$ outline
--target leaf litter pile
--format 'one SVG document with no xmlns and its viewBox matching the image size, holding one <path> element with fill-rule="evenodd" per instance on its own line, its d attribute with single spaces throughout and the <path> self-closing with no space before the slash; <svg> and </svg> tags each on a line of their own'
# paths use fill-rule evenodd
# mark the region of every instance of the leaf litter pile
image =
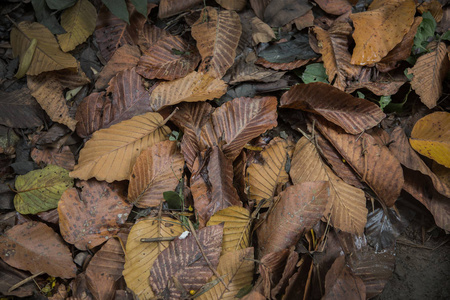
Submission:
<svg viewBox="0 0 450 300">
<path fill-rule="evenodd" d="M 406 241 L 426 251 L 446 248 L 446 234 L 450 229 L 450 150 L 449 75 L 450 7 L 447 1 L 380 0 L 364 1 L 215 0 L 159 1 L 42 0 L 20 1 L 7 0 L 1 9 L 0 62 L 0 295 L 22 297 L 40 294 L 55 299 L 368 299 L 381 293 L 393 274 L 398 247 L 405 242 L 405 233 L 421 217 L 421 242 Z M 443 299 L 450 295 L 448 290 L 441 293 Z"/>
</svg>

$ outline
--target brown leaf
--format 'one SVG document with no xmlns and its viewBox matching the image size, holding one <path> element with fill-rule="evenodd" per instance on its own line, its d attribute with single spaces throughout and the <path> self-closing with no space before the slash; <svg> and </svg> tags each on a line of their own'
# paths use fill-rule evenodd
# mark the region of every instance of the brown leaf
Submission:
<svg viewBox="0 0 450 300">
<path fill-rule="evenodd" d="M 311 256 L 303 256 L 297 264 L 299 267 L 296 273 L 289 279 L 289 283 L 286 289 L 286 292 L 284 296 L 287 299 L 307 299 L 309 293 L 311 276 L 312 269 L 314 266 Z"/>
<path fill-rule="evenodd" d="M 267 5 L 264 11 L 264 17 L 261 19 L 272 27 L 280 27 L 286 24 L 296 18 L 305 14 L 310 11 L 313 6 L 309 1 L 303 0 L 280 0 L 278 1 L 270 1 Z"/>
<path fill-rule="evenodd" d="M 381 109 L 375 104 L 367 100 L 356 98 L 329 85 L 321 82 L 315 82 L 315 83 L 295 85 L 281 97 L 280 103 L 282 108 L 292 108 L 306 110 L 323 116 L 329 121 L 340 126 L 348 133 L 353 134 L 357 134 L 362 132 L 377 125 L 385 116 Z"/>
<path fill-rule="evenodd" d="M 172 80 L 184 77 L 196 68 L 201 58 L 196 48 L 190 45 L 183 39 L 179 36 L 173 36 L 169 34 L 163 34 L 160 39 L 145 50 L 138 63 L 138 66 L 136 70 L 140 75 L 148 79 L 159 78 L 157 79 Z"/>
<path fill-rule="evenodd" d="M 413 74 L 414 76 L 411 82 L 411 86 L 420 97 L 421 101 L 430 109 L 435 107 L 439 98 L 442 94 L 442 82 L 444 79 L 446 74 L 450 67 L 449 59 L 447 55 L 447 51 L 445 43 L 441 42 L 436 46 L 435 50 L 419 57 L 413 68 L 408 70 L 408 74 Z"/>
<path fill-rule="evenodd" d="M 73 154 L 68 146 L 64 146 L 60 149 L 56 148 L 46 148 L 42 150 L 35 148 L 31 151 L 31 157 L 38 165 L 42 163 L 56 165 L 70 171 L 73 170 L 75 163 L 75 159 Z"/>
<path fill-rule="evenodd" d="M 62 196 L 58 204 L 58 210 L 60 221 L 60 228 L 61 234 L 67 242 L 75 245 L 78 249 L 83 250 L 91 249 L 101 244 L 114 236 L 119 230 L 119 225 L 124 224 L 131 210 L 132 206 L 125 201 L 124 190 L 120 183 L 112 184 L 91 180 L 77 182 L 77 186 L 81 191 L 76 188 L 68 189 Z"/>
<path fill-rule="evenodd" d="M 284 249 L 279 251 L 269 253 L 265 255 L 260 259 L 261 263 L 259 265 L 259 272 L 261 275 L 257 282 L 255 284 L 254 289 L 263 293 L 267 298 L 271 297 L 271 291 L 276 284 L 278 283 L 282 276 L 283 271 L 285 267 L 286 261 L 290 254 L 290 249 Z"/>
<path fill-rule="evenodd" d="M 273 63 L 268 61 L 261 57 L 260 57 L 256 60 L 255 64 L 257 64 L 265 67 L 266 68 L 270 68 L 276 70 L 285 70 L 283 71 L 291 70 L 295 69 L 307 64 L 307 63 L 311 61 L 311 59 L 305 60 L 296 60 L 291 62 L 285 63 Z"/>
<path fill-rule="evenodd" d="M 181 102 L 193 102 L 211 100 L 215 98 L 219 98 L 226 93 L 227 87 L 226 83 L 220 79 L 215 78 L 210 75 L 193 71 L 185 77 L 166 82 L 161 82 L 153 91 L 150 96 L 150 107 L 155 111 L 157 111 L 164 107 L 180 103 Z"/>
<path fill-rule="evenodd" d="M 363 67 L 361 74 L 357 81 L 350 82 L 347 87 L 345 91 L 348 93 L 353 93 L 355 90 L 365 88 L 369 90 L 376 95 L 381 96 L 388 96 L 396 94 L 401 86 L 407 81 L 407 77 L 403 73 L 403 71 L 397 70 L 393 73 L 379 73 L 378 75 L 374 74 L 374 68 Z"/>
<path fill-rule="evenodd" d="M 143 208 L 158 206 L 164 199 L 162 194 L 166 191 L 173 191 L 178 184 L 183 172 L 184 160 L 182 156 L 177 150 L 177 145 L 175 141 L 162 141 L 149 148 L 143 150 L 137 159 L 130 176 L 128 191 L 128 201 L 138 207 Z"/>
<path fill-rule="evenodd" d="M 5 296 L 10 296 L 23 297 L 32 296 L 36 291 L 37 293 L 37 288 L 34 282 L 30 282 L 25 283 L 13 291 L 9 292 L 10 287 L 23 280 L 29 277 L 29 273 L 27 272 L 21 271 L 17 269 L 10 266 L 2 260 L 0 260 L 0 278 L 3 278 L 0 282 L 0 293 Z"/>
<path fill-rule="evenodd" d="M 328 77 L 329 82 L 333 83 L 333 85 L 343 91 L 344 91 L 347 86 L 347 82 L 358 77 L 361 71 L 361 67 L 350 64 L 351 56 L 348 50 L 349 45 L 348 41 L 352 31 L 352 28 L 350 24 L 345 22 L 335 22 L 328 31 L 316 26 L 312 29 L 319 43 L 319 49 L 322 56 Z"/>
<path fill-rule="evenodd" d="M 139 31 L 139 33 L 138 44 L 142 52 L 146 52 L 149 48 L 159 40 L 164 39 L 169 36 L 171 36 L 169 32 L 154 25 L 149 25 L 151 24 L 146 23 L 143 28 L 143 30 Z"/>
<path fill-rule="evenodd" d="M 434 186 L 438 192 L 445 196 L 450 198 L 450 187 L 444 183 L 436 176 L 419 156 L 411 147 L 405 134 L 401 127 L 397 126 L 391 133 L 389 146 L 389 150 L 394 154 L 401 164 L 410 169 L 416 171 L 418 171 L 430 178 Z"/>
<path fill-rule="evenodd" d="M 437 0 L 432 0 L 428 2 L 422 2 L 417 8 L 418 12 L 422 14 L 427 11 L 429 11 L 437 22 L 440 23 L 443 17 L 443 7 L 442 9 L 443 4 L 442 4 Z"/>
<path fill-rule="evenodd" d="M 328 272 L 326 276 L 325 283 L 325 296 L 321 299 L 347 299 L 351 300 L 355 299 L 362 300 L 366 299 L 366 287 L 362 279 L 352 274 L 350 270 L 345 263 L 345 256 L 339 256 L 333 264 L 331 268 Z"/>
<path fill-rule="evenodd" d="M 110 80 L 109 86 L 106 92 L 97 93 L 93 93 L 83 99 L 78 108 L 75 118 L 78 122 L 77 127 L 77 134 L 82 137 L 88 137 L 94 132 L 100 129 L 109 127 L 120 122 L 153 110 L 149 106 L 150 96 L 144 85 L 140 76 L 136 72 L 134 67 L 132 69 L 121 71 Z"/>
<path fill-rule="evenodd" d="M 330 199 L 330 187 L 328 182 L 324 181 L 317 181 L 315 182 L 306 182 L 288 187 L 287 189 L 280 194 L 280 199 L 272 211 L 270 211 L 266 220 L 257 230 L 259 250 L 260 249 L 259 257 L 263 257 L 267 253 L 278 251 L 289 247 L 296 244 L 304 232 L 312 228 L 321 218 Z"/>
<path fill-rule="evenodd" d="M 207 73 L 216 78 L 222 78 L 223 76 L 233 63 L 236 55 L 236 50 L 242 30 L 242 28 L 238 14 L 236 12 L 227 10 L 218 12 L 215 8 L 209 7 L 205 7 L 202 12 L 198 20 L 192 26 L 192 36 L 197 42 L 197 47 L 201 55 L 202 61 L 198 71 Z"/>
<path fill-rule="evenodd" d="M 125 256 L 120 242 L 116 239 L 109 239 L 95 255 L 90 261 L 88 266 L 86 269 L 86 282 L 88 287 L 95 299 L 112 299 L 116 290 L 115 283 L 122 276 L 122 272 L 124 268 Z"/>
<path fill-rule="evenodd" d="M 244 9 L 246 5 L 247 0 L 216 0 L 216 2 L 222 6 L 224 8 L 230 10 L 234 10 L 238 11 Z"/>
<path fill-rule="evenodd" d="M 315 2 L 319 5 L 321 9 L 323 9 L 326 13 L 339 16 L 349 11 L 351 11 L 352 5 L 347 1 L 349 0 L 336 0 L 331 1 L 329 0 L 315 0 Z"/>
<path fill-rule="evenodd" d="M 32 97 L 28 88 L 24 87 L 22 89 L 7 93 L 0 90 L 0 124 L 13 128 L 27 128 L 36 127 L 42 125 L 45 116 L 37 101 Z"/>
<path fill-rule="evenodd" d="M 210 147 L 221 144 L 221 140 L 225 142 L 222 149 L 226 157 L 232 161 L 239 155 L 245 144 L 254 138 L 277 125 L 277 113 L 276 111 L 277 101 L 275 97 L 265 97 L 247 98 L 241 97 L 225 103 L 214 111 L 209 122 L 208 122 L 201 128 L 200 138 L 202 150 L 208 146 Z"/>
<path fill-rule="evenodd" d="M 203 3 L 202 0 L 186 0 L 182 1 L 176 0 L 161 0 L 159 6 L 158 18 L 161 19 L 167 18 L 188 10 L 193 7 L 200 4 L 201 3 Z"/>
<path fill-rule="evenodd" d="M 97 82 L 96 80 L 95 87 L 96 89 L 101 90 L 107 87 L 109 81 L 118 73 L 127 69 L 130 69 L 136 66 L 139 60 L 140 54 L 139 48 L 134 45 L 126 44 L 117 49 L 117 50 L 112 56 L 106 65 L 98 75 Z"/>
<path fill-rule="evenodd" d="M 173 282 L 174 278 L 185 288 L 187 292 L 191 290 L 198 290 L 214 274 L 203 257 L 196 240 L 191 233 L 187 238 L 183 239 L 178 238 L 171 242 L 168 248 L 161 252 L 152 267 L 149 278 L 152 288 L 156 295 L 166 294 L 171 299 L 180 298 L 182 292 L 177 289 Z M 207 226 L 197 232 L 198 241 L 213 268 L 217 268 L 221 249 L 223 230 L 223 225 Z"/>
<path fill-rule="evenodd" d="M 0 257 L 8 264 L 16 268 L 30 271 L 33 274 L 44 272 L 53 277 L 70 278 L 74 278 L 77 270 L 75 265 L 72 260 L 72 256 L 69 250 L 60 236 L 49 227 L 43 223 L 35 222 L 26 222 L 15 226 L 4 233 L 0 238 Z"/>
<path fill-rule="evenodd" d="M 253 17 L 251 20 L 252 32 L 252 37 L 255 44 L 262 43 L 266 43 L 276 39 L 275 33 L 274 32 L 270 26 L 257 17 Z"/>
<path fill-rule="evenodd" d="M 385 146 L 378 144 L 373 137 L 366 133 L 358 136 L 348 134 L 336 126 L 328 122 L 323 119 L 315 118 L 317 127 L 358 174 L 372 189 L 382 202 L 389 206 L 393 206 L 400 193 L 403 183 L 402 169 L 398 161 Z"/>
<path fill-rule="evenodd" d="M 356 45 L 352 56 L 351 63 L 357 65 L 363 65 L 372 64 L 378 62 L 384 57 L 399 43 L 400 43 L 405 35 L 409 30 L 414 21 L 415 7 L 415 2 L 412 0 L 375 0 L 369 7 L 368 11 L 349 15 L 356 27 L 353 35 Z"/>
<path fill-rule="evenodd" d="M 331 224 L 335 227 L 341 230 L 361 235 L 363 234 L 367 219 L 367 213 L 365 196 L 363 191 L 347 184 L 335 175 L 330 169 L 320 158 L 317 149 L 310 141 L 303 137 L 298 142 L 296 146 L 291 164 L 290 175 L 294 184 L 313 181 L 328 181 L 330 185 L 330 190 L 331 198 L 327 206 L 324 216 L 328 218 L 328 213 L 331 213 Z"/>
<path fill-rule="evenodd" d="M 264 13 L 268 4 L 272 1 L 270 0 L 250 0 L 250 4 L 257 17 L 262 20 L 264 17 Z"/>
<path fill-rule="evenodd" d="M 289 255 L 286 261 L 283 272 L 279 281 L 271 290 L 271 294 L 272 298 L 276 299 L 278 294 L 280 296 L 279 297 L 284 294 L 285 290 L 289 283 L 289 279 L 293 276 L 297 268 L 297 263 L 299 260 L 299 253 L 291 249 L 289 253 Z"/>
</svg>

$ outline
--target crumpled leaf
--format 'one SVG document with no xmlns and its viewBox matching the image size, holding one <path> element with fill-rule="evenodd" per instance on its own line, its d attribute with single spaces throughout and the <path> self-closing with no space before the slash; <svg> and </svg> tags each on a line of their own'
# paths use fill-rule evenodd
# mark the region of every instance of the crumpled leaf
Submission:
<svg viewBox="0 0 450 300">
<path fill-rule="evenodd" d="M 133 118 L 114 125 L 108 128 L 96 131 L 81 151 L 78 163 L 70 174 L 70 176 L 86 180 L 93 177 L 110 182 L 129 179 L 133 165 L 142 150 L 155 144 L 160 141 L 168 139 L 170 129 L 164 125 L 161 115 L 149 112 L 143 115 L 133 117 Z"/>
<path fill-rule="evenodd" d="M 27 128 L 36 127 L 42 125 L 45 116 L 41 108 L 34 98 L 32 97 L 29 89 L 25 87 L 22 89 L 7 93 L 0 90 L 0 124 L 13 128 Z"/>
<path fill-rule="evenodd" d="M 184 160 L 182 156 L 177 150 L 177 145 L 175 141 L 162 141 L 142 151 L 137 159 L 130 176 L 128 191 L 128 201 L 138 207 L 143 208 L 158 206 L 164 199 L 162 194 L 166 191 L 173 191 L 178 184 L 183 172 Z"/>
<path fill-rule="evenodd" d="M 412 0 L 376 0 L 372 2 L 367 11 L 350 15 L 355 28 L 353 35 L 356 45 L 352 56 L 351 63 L 357 65 L 366 65 L 378 62 L 384 57 L 400 42 L 413 24 L 415 11 L 415 2 Z"/>
<path fill-rule="evenodd" d="M 125 201 L 125 189 L 119 183 L 109 184 L 106 182 L 100 182 L 93 180 L 88 181 L 79 181 L 76 186 L 80 189 L 74 188 L 68 189 L 62 196 L 58 205 L 59 223 L 60 230 L 64 240 L 81 250 L 91 249 L 101 244 L 119 232 L 119 226 L 125 223 L 131 210 L 132 206 Z"/>
<path fill-rule="evenodd" d="M 213 274 L 213 273 L 204 259 L 194 236 L 191 234 L 182 240 L 178 238 L 171 242 L 168 247 L 159 254 L 150 271 L 149 281 L 152 288 L 156 295 L 166 294 L 169 298 L 176 299 L 180 298 L 183 291 L 178 290 L 173 281 L 173 276 L 185 288 L 187 292 L 191 290 L 197 291 Z M 197 232 L 197 237 L 200 245 L 213 268 L 217 268 L 221 249 L 223 230 L 223 225 L 207 226 Z"/>
<path fill-rule="evenodd" d="M 205 7 L 202 12 L 198 20 L 192 26 L 192 36 L 197 42 L 197 47 L 201 55 L 202 59 L 199 69 L 200 72 L 207 73 L 216 78 L 222 78 L 233 63 L 236 55 L 236 50 L 242 30 L 241 22 L 237 13 L 229 10 L 225 10 L 218 12 L 214 7 Z"/>
<path fill-rule="evenodd" d="M 37 40 L 37 44 L 31 64 L 26 74 L 29 75 L 37 75 L 44 72 L 56 70 L 67 69 L 72 72 L 78 69 L 76 60 L 72 55 L 62 52 L 53 34 L 44 26 L 38 23 L 24 22 L 18 23 L 18 28 L 14 27 L 12 28 L 10 37 L 14 56 L 23 56 L 33 38 Z"/>
<path fill-rule="evenodd" d="M 73 187 L 73 179 L 69 177 L 68 171 L 60 167 L 54 165 L 50 165 L 41 170 L 36 170 L 29 172 L 25 175 L 19 175 L 16 180 L 15 185 L 17 193 L 14 199 L 14 205 L 17 211 L 22 214 L 35 214 L 39 212 L 46 211 L 57 207 L 62 194 L 69 188 Z"/>
<path fill-rule="evenodd" d="M 86 41 L 89 36 L 94 32 L 97 15 L 95 7 L 87 0 L 78 0 L 76 4 L 63 12 L 61 16 L 61 24 L 66 31 L 66 33 L 58 35 L 58 40 L 62 50 L 66 52 L 70 51 L 80 44 Z"/>
<path fill-rule="evenodd" d="M 56 233 L 48 226 L 43 223 L 37 222 L 25 222 L 10 229 L 0 236 L 0 257 L 8 264 L 16 268 L 30 271 L 33 274 L 44 272 L 53 277 L 72 278 L 76 276 L 77 269 L 72 260 L 72 256 L 70 251 L 60 236 Z"/>
<path fill-rule="evenodd" d="M 253 42 L 256 44 L 261 43 L 266 43 L 276 38 L 276 36 L 274 32 L 270 26 L 257 17 L 253 17 L 251 20 Z"/>
</svg>

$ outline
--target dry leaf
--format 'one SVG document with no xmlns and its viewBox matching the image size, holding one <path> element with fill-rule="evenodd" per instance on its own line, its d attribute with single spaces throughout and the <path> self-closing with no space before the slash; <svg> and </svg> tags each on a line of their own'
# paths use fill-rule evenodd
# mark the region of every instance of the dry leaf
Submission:
<svg viewBox="0 0 450 300">
<path fill-rule="evenodd" d="M 446 74 L 450 67 L 449 59 L 447 55 L 447 51 L 445 43 L 441 42 L 437 46 L 434 51 L 420 56 L 413 68 L 408 70 L 408 74 L 413 74 L 414 76 L 411 82 L 411 86 L 420 97 L 421 101 L 430 109 L 435 107 L 439 98 L 442 94 L 442 82 L 444 79 Z"/>
<path fill-rule="evenodd" d="M 276 63 L 270 62 L 261 57 L 260 57 L 256 60 L 255 64 L 257 64 L 265 67 L 266 68 L 270 68 L 276 70 L 293 70 L 299 68 L 304 65 L 305 65 L 311 61 L 311 59 L 303 60 L 296 60 L 291 62 L 285 63 Z"/>
<path fill-rule="evenodd" d="M 336 0 L 332 1 L 326 0 L 315 0 L 315 1 L 319 6 L 322 10 L 323 9 L 326 13 L 339 16 L 347 12 L 351 11 L 352 7 L 348 0 Z"/>
<path fill-rule="evenodd" d="M 328 272 L 326 276 L 325 283 L 325 296 L 321 299 L 328 300 L 333 299 L 366 300 L 366 287 L 362 279 L 352 274 L 349 268 L 345 262 L 345 256 L 339 256 L 333 264 L 331 268 Z"/>
<path fill-rule="evenodd" d="M 226 9 L 231 10 L 239 11 L 245 8 L 247 0 L 216 0 L 216 2 Z"/>
<path fill-rule="evenodd" d="M 54 36 L 45 26 L 38 23 L 22 22 L 18 24 L 18 28 L 13 27 L 11 31 L 11 44 L 14 56 L 23 56 L 32 39 L 37 39 L 37 45 L 29 68 L 26 74 L 29 75 L 37 75 L 44 72 L 65 69 L 69 69 L 69 71 L 76 72 L 78 68 L 76 60 L 72 55 L 62 52 Z"/>
<path fill-rule="evenodd" d="M 272 0 L 250 0 L 250 4 L 257 17 L 262 20 L 264 17 L 264 12 L 267 6 L 271 1 Z"/>
<path fill-rule="evenodd" d="M 76 267 L 72 260 L 72 256 L 69 250 L 60 236 L 49 227 L 43 223 L 35 222 L 26 222 L 10 229 L 0 236 L 0 257 L 8 264 L 16 268 L 30 271 L 33 274 L 44 272 L 53 277 L 70 278 L 74 278 L 77 271 Z"/>
<path fill-rule="evenodd" d="M 313 5 L 309 1 L 305 0 L 280 0 L 276 1 L 269 1 L 267 5 L 264 10 L 264 17 L 261 19 L 268 24 L 273 27 L 280 27 L 288 23 L 294 19 L 305 14 L 312 9 Z"/>
<path fill-rule="evenodd" d="M 299 84 L 294 86 L 281 97 L 280 103 L 282 108 L 291 108 L 300 109 L 320 114 L 328 120 L 340 126 L 348 133 L 353 134 L 357 134 L 362 132 L 377 125 L 385 116 L 381 109 L 375 104 L 367 100 L 354 97 L 327 84 L 320 82 L 306 84 Z"/>
<path fill-rule="evenodd" d="M 25 283 L 16 289 L 12 291 L 8 291 L 10 287 L 23 280 L 29 277 L 29 272 L 21 271 L 8 265 L 2 260 L 0 260 L 0 277 L 2 280 L 0 283 L 0 293 L 5 296 L 28 297 L 32 295 L 37 292 L 37 288 L 34 282 L 30 282 Z"/>
<path fill-rule="evenodd" d="M 80 191 L 76 188 L 68 189 L 62 196 L 58 205 L 59 223 L 61 234 L 67 242 L 75 245 L 78 249 L 83 250 L 91 249 L 101 244 L 114 236 L 119 230 L 119 226 L 125 223 L 131 210 L 132 206 L 125 201 L 124 188 L 119 184 L 109 184 L 105 182 L 98 182 L 94 180 L 89 181 L 78 181 L 77 186 L 82 190 Z"/>
<path fill-rule="evenodd" d="M 32 97 L 29 89 L 25 87 L 22 89 L 7 93 L 0 90 L 0 124 L 13 128 L 30 128 L 42 125 L 45 116 L 37 101 Z"/>
<path fill-rule="evenodd" d="M 202 72 L 207 73 L 216 78 L 222 78 L 223 76 L 233 63 L 236 55 L 236 50 L 242 30 L 242 28 L 238 14 L 236 12 L 227 10 L 218 12 L 215 8 L 209 7 L 205 7 L 202 12 L 198 20 L 192 26 L 192 35 L 197 42 L 197 46 L 202 57 L 202 61 L 199 70 Z"/>
<path fill-rule="evenodd" d="M 182 225 L 176 220 L 166 217 L 160 218 L 150 218 L 138 221 L 132 228 L 128 236 L 126 247 L 126 251 L 125 264 L 123 274 L 128 287 L 141 299 L 149 299 L 155 297 L 150 285 L 149 280 L 150 270 L 154 262 L 160 253 L 169 246 L 170 241 L 163 241 L 147 243 L 141 242 L 141 238 L 152 238 L 175 237 L 179 236 L 183 231 Z"/>
<path fill-rule="evenodd" d="M 177 145 L 175 141 L 162 141 L 149 148 L 143 150 L 137 159 L 130 176 L 128 191 L 128 201 L 138 207 L 143 208 L 158 206 L 164 199 L 162 194 L 166 191 L 173 191 L 178 184 L 183 172 L 184 160 L 182 156 L 177 150 Z"/>
<path fill-rule="evenodd" d="M 146 52 L 151 46 L 160 40 L 164 40 L 166 37 L 170 36 L 170 33 L 166 30 L 160 28 L 154 25 L 151 25 L 147 23 L 144 26 L 143 30 L 139 32 L 139 35 L 138 44 L 142 52 Z"/>
<path fill-rule="evenodd" d="M 399 43 L 400 43 L 405 35 L 409 30 L 414 21 L 415 7 L 415 2 L 412 0 L 374 0 L 367 11 L 350 15 L 355 27 L 353 35 L 356 45 L 352 56 L 351 63 L 357 65 L 366 65 L 378 62 L 384 57 Z"/>
<path fill-rule="evenodd" d="M 60 149 L 56 148 L 46 148 L 42 150 L 35 148 L 31 151 L 31 157 L 38 165 L 42 163 L 55 165 L 63 168 L 69 171 L 73 170 L 75 163 L 75 159 L 73 154 L 71 151 L 69 146 L 64 146 Z"/>
<path fill-rule="evenodd" d="M 422 118 L 415 124 L 411 133 L 410 143 L 415 150 L 421 154 L 434 160 L 438 163 L 450 169 L 450 113 L 446 112 L 435 112 Z"/>
<path fill-rule="evenodd" d="M 203 3 L 202 0 L 186 0 L 182 1 L 176 0 L 161 0 L 159 5 L 158 18 L 161 19 L 167 18 L 173 16 L 182 12 L 188 10 L 193 7 L 202 3 Z"/>
<path fill-rule="evenodd" d="M 133 118 L 114 125 L 109 128 L 96 131 L 81 151 L 78 163 L 70 174 L 70 176 L 85 180 L 93 177 L 110 182 L 129 179 L 134 163 L 142 150 L 155 144 L 160 141 L 168 139 L 170 129 L 164 125 L 161 115 L 149 112 L 143 115 L 133 117 Z"/>
<path fill-rule="evenodd" d="M 211 100 L 215 98 L 219 98 L 226 93 L 227 87 L 226 83 L 207 74 L 205 74 L 194 71 L 183 78 L 161 83 L 154 89 L 150 96 L 150 106 L 155 112 L 166 106 L 173 105 L 182 102 L 193 102 Z"/>
<path fill-rule="evenodd" d="M 437 22 L 440 23 L 443 17 L 443 7 L 442 9 L 443 4 L 442 4 L 437 0 L 430 0 L 432 1 L 425 2 L 425 1 L 420 4 L 417 8 L 418 12 L 422 14 L 427 11 L 429 11 Z"/>
<path fill-rule="evenodd" d="M 265 23 L 257 17 L 253 17 L 251 20 L 252 32 L 252 37 L 255 44 L 262 43 L 267 43 L 276 38 L 275 34 L 271 27 Z"/>
</svg>

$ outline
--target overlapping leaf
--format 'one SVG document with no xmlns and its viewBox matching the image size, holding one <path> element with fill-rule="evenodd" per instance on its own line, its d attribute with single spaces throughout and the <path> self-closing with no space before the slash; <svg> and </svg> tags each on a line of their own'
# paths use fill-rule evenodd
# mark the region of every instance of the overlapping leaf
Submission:
<svg viewBox="0 0 450 300">
<path fill-rule="evenodd" d="M 172 0 L 161 0 L 159 5 L 158 18 L 162 19 L 170 17 L 179 13 L 185 11 L 194 6 L 202 3 L 202 0 L 188 0 L 184 1 Z"/>
<path fill-rule="evenodd" d="M 283 95 L 280 101 L 282 107 L 300 109 L 320 114 L 328 120 L 342 127 L 347 133 L 356 134 L 373 127 L 379 123 L 385 116 L 381 109 L 375 104 L 365 99 L 356 98 L 329 85 L 321 82 L 315 82 L 317 83 L 303 84 L 296 85 Z"/>
<path fill-rule="evenodd" d="M 35 222 L 27 222 L 15 226 L 0 236 L 0 257 L 8 264 L 16 268 L 30 271 L 33 274 L 44 272 L 51 276 L 65 278 L 71 278 L 75 277 L 77 269 L 72 260 L 72 256 L 69 250 L 60 236 L 49 227 L 43 223 Z"/>
<path fill-rule="evenodd" d="M 69 188 L 73 187 L 73 179 L 69 177 L 68 171 L 60 167 L 54 165 L 50 165 L 41 170 L 35 170 L 23 175 L 18 176 L 15 183 L 15 186 L 17 193 L 14 199 L 14 205 L 17 211 L 23 214 L 35 214 L 39 212 L 46 211 L 57 207 L 62 194 Z"/>
<path fill-rule="evenodd" d="M 42 125 L 44 119 L 44 115 L 39 105 L 31 95 L 29 89 L 25 88 L 8 93 L 0 91 L 0 124 L 14 128 L 30 128 Z"/>
<path fill-rule="evenodd" d="M 231 206 L 215 213 L 210 219 L 207 224 L 207 227 L 224 223 L 222 250 L 221 255 L 250 247 L 250 231 L 252 222 L 249 211 L 245 208 L 238 206 Z"/>
<path fill-rule="evenodd" d="M 330 191 L 332 198 L 327 207 L 326 215 L 331 211 L 331 221 L 333 226 L 344 231 L 360 235 L 363 234 L 367 218 L 367 213 L 365 196 L 363 191 L 344 182 L 334 174 L 328 166 L 324 164 L 320 158 L 316 147 L 305 138 L 303 138 L 298 141 L 291 164 L 290 175 L 294 184 L 305 182 L 321 180 L 328 181 L 330 185 Z"/>
<path fill-rule="evenodd" d="M 335 299 L 343 299 L 343 298 L 355 300 L 362 300 L 366 299 L 366 287 L 362 279 L 352 274 L 349 268 L 346 264 L 345 260 L 345 256 L 339 256 L 333 264 L 326 276 L 325 283 L 325 294 L 323 298 L 328 300 Z"/>
<path fill-rule="evenodd" d="M 170 241 L 161 241 L 149 243 L 145 243 L 141 242 L 141 238 L 156 238 L 177 237 L 184 231 L 181 225 L 178 221 L 163 216 L 162 219 L 150 218 L 137 222 L 132 228 L 129 234 L 126 247 L 126 251 L 125 264 L 123 274 L 128 287 L 141 299 L 149 299 L 155 297 L 148 280 L 153 263 L 161 252 L 169 246 Z"/>
<path fill-rule="evenodd" d="M 294 19 L 307 13 L 313 6 L 309 1 L 303 0 L 284 0 L 280 1 L 268 1 L 264 10 L 264 16 L 263 20 L 271 26 L 274 27 L 280 27 L 286 24 Z"/>
<path fill-rule="evenodd" d="M 66 33 L 58 35 L 58 40 L 62 50 L 66 52 L 73 50 L 77 46 L 82 43 L 94 32 L 97 15 L 95 7 L 87 0 L 78 0 L 75 5 L 65 10 L 64 11 L 61 16 L 61 25 L 66 31 Z"/>
<path fill-rule="evenodd" d="M 132 206 L 125 201 L 124 188 L 119 184 L 109 184 L 106 182 L 100 182 L 93 180 L 88 181 L 81 181 L 77 183 L 77 187 L 81 188 L 81 192 L 76 188 L 68 189 L 62 196 L 58 205 L 59 223 L 61 234 L 66 242 L 73 244 L 80 250 L 85 250 L 93 248 L 101 244 L 114 236 L 119 230 L 119 226 L 125 223 L 131 210 Z"/>
<path fill-rule="evenodd" d="M 33 38 L 37 40 L 37 44 L 27 75 L 37 75 L 43 72 L 51 71 L 55 70 L 68 69 L 73 72 L 78 69 L 76 60 L 72 55 L 62 52 L 54 36 L 45 26 L 38 23 L 23 22 L 19 23 L 17 29 L 15 26 L 11 31 L 11 44 L 14 56 L 23 56 Z"/>
<path fill-rule="evenodd" d="M 182 102 L 193 102 L 211 100 L 215 98 L 219 98 L 226 93 L 227 85 L 221 80 L 210 76 L 210 75 L 201 73 L 194 71 L 186 76 L 186 77 L 167 82 L 163 82 L 158 85 L 150 95 L 150 106 L 155 112 L 166 106 L 173 105 Z"/>
<path fill-rule="evenodd" d="M 177 150 L 176 142 L 172 141 L 162 141 L 149 148 L 143 150 L 137 159 L 130 176 L 130 181 L 128 191 L 128 201 L 139 207 L 144 208 L 157 206 L 164 200 L 163 195 L 164 191 L 174 191 L 182 176 L 184 161 L 183 157 Z"/>
<path fill-rule="evenodd" d="M 73 170 L 75 163 L 75 159 L 73 154 L 68 146 L 64 146 L 60 149 L 56 148 L 46 148 L 42 150 L 35 148 L 31 151 L 31 158 L 38 164 L 42 163 L 55 165 L 63 168 L 69 171 Z"/>
<path fill-rule="evenodd" d="M 109 182 L 129 179 L 133 165 L 142 150 L 155 144 L 160 141 L 168 139 L 170 129 L 164 125 L 162 117 L 157 113 L 150 112 L 143 115 L 133 117 L 133 118 L 114 125 L 109 128 L 100 130 L 94 133 L 92 137 L 81 151 L 78 163 L 70 174 L 70 176 L 85 180 L 94 177 L 100 180 L 105 180 Z"/>
<path fill-rule="evenodd" d="M 236 50 L 242 30 L 242 28 L 239 17 L 236 12 L 227 10 L 218 12 L 215 8 L 209 7 L 205 7 L 202 12 L 198 20 L 192 26 L 192 36 L 196 39 L 198 48 L 202 58 L 202 62 L 199 68 L 200 71 L 207 73 L 216 78 L 222 78 L 228 69 L 233 63 L 236 54 Z"/>
<path fill-rule="evenodd" d="M 246 183 L 247 187 L 248 198 L 254 200 L 258 203 L 263 200 L 267 200 L 266 207 L 270 204 L 277 191 L 280 190 L 283 185 L 289 181 L 289 176 L 286 171 L 286 163 L 292 156 L 293 146 L 287 141 L 280 138 L 275 138 L 270 143 L 261 153 L 261 164 L 255 163 L 251 164 L 247 169 Z"/>
</svg>

